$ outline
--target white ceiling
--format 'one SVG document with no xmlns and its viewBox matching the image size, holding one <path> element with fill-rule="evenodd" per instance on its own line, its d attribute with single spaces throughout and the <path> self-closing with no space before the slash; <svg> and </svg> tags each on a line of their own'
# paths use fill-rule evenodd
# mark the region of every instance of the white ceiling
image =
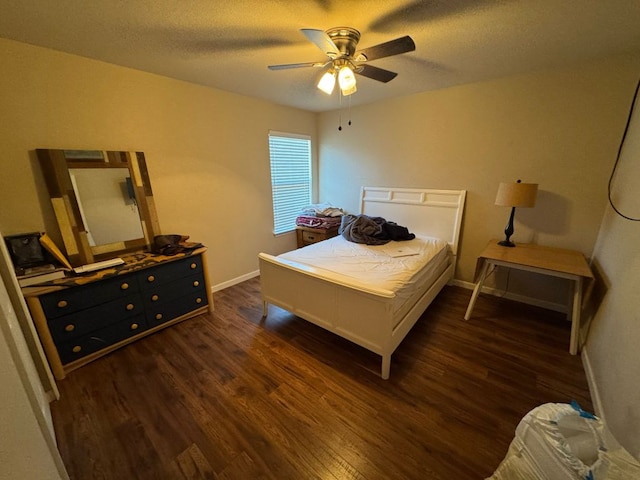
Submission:
<svg viewBox="0 0 640 480">
<path fill-rule="evenodd" d="M 328 58 L 299 32 L 301 28 L 327 29 L 339 26 L 351 26 L 361 31 L 360 49 L 407 35 L 416 42 L 416 52 L 371 61 L 372 65 L 397 72 L 398 76 L 386 85 L 358 75 L 358 92 L 350 97 L 353 106 L 418 92 L 566 65 L 608 55 L 640 50 L 640 0 L 263 0 L 0 0 L 0 36 L 245 95 L 311 111 L 333 110 L 340 107 L 337 90 L 330 98 L 314 87 L 323 71 L 314 68 L 274 71 L 266 69 L 271 64 L 323 61 Z"/>
</svg>

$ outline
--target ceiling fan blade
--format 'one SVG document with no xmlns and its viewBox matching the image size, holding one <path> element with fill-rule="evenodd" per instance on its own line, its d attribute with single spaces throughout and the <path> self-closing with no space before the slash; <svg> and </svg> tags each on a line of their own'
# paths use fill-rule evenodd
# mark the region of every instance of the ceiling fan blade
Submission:
<svg viewBox="0 0 640 480">
<path fill-rule="evenodd" d="M 331 58 L 335 58 L 339 56 L 340 52 L 336 45 L 331 39 L 327 33 L 321 30 L 313 29 L 301 29 L 301 32 L 324 53 Z"/>
<path fill-rule="evenodd" d="M 390 81 L 396 77 L 397 73 L 373 66 L 371 65 L 365 64 L 357 67 L 355 73 L 381 82 L 386 83 Z"/>
<path fill-rule="evenodd" d="M 416 47 L 414 42 L 410 36 L 405 36 L 355 52 L 354 57 L 356 61 L 368 61 L 414 51 Z"/>
<path fill-rule="evenodd" d="M 280 70 L 297 68 L 308 67 L 323 67 L 329 62 L 308 62 L 304 63 L 284 64 L 276 65 L 272 65 L 268 66 L 268 69 L 273 70 Z"/>
</svg>

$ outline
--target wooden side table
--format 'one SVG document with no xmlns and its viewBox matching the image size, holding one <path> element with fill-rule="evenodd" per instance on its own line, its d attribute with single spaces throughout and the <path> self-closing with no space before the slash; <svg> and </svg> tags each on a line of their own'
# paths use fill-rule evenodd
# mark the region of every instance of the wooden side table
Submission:
<svg viewBox="0 0 640 480">
<path fill-rule="evenodd" d="M 296 227 L 297 243 L 297 247 L 299 248 L 331 238 L 337 235 L 338 231 L 338 226 L 326 229 L 298 226 Z"/>
<path fill-rule="evenodd" d="M 571 280 L 573 285 L 572 300 L 569 301 L 568 310 L 568 318 L 572 321 L 569 351 L 573 355 L 577 354 L 579 349 L 578 340 L 582 302 L 583 279 L 593 280 L 593 274 L 583 254 L 576 251 L 530 244 L 519 244 L 515 247 L 504 247 L 497 244 L 498 240 L 494 239 L 489 242 L 478 258 L 477 281 L 464 318 L 468 320 L 471 316 L 475 303 L 487 276 L 492 266 L 502 266 Z"/>
</svg>

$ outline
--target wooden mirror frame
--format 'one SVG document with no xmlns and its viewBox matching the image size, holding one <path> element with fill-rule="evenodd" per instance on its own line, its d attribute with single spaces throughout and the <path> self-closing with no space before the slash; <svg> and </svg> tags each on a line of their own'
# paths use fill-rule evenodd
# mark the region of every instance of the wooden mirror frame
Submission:
<svg viewBox="0 0 640 480">
<path fill-rule="evenodd" d="M 36 151 L 45 179 L 54 211 L 69 261 L 74 266 L 91 263 L 103 259 L 111 258 L 130 251 L 150 249 L 155 235 L 159 234 L 160 230 L 145 158 L 143 152 L 84 150 L 36 149 Z M 89 244 L 86 227 L 83 221 L 69 171 L 73 168 L 127 168 L 131 177 L 142 228 L 143 237 L 135 239 L 95 246 Z"/>
</svg>

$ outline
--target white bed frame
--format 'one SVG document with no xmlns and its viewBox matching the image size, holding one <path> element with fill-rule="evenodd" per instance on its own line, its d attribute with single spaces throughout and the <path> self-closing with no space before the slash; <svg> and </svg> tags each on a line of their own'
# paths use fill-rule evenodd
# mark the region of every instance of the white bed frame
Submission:
<svg viewBox="0 0 640 480">
<path fill-rule="evenodd" d="M 466 191 L 375 187 L 362 187 L 360 213 L 372 216 L 379 216 L 407 227 L 412 233 L 440 238 L 448 241 L 453 255 L 451 265 L 430 285 L 425 285 L 409 300 L 414 305 L 401 317 L 397 317 L 393 312 L 394 292 L 372 287 L 363 282 L 356 282 L 349 277 L 263 253 L 259 254 L 260 275 L 264 318 L 268 313 L 268 305 L 273 304 L 382 356 L 381 377 L 388 380 L 390 372 L 391 355 L 442 288 L 453 278 Z"/>
</svg>

